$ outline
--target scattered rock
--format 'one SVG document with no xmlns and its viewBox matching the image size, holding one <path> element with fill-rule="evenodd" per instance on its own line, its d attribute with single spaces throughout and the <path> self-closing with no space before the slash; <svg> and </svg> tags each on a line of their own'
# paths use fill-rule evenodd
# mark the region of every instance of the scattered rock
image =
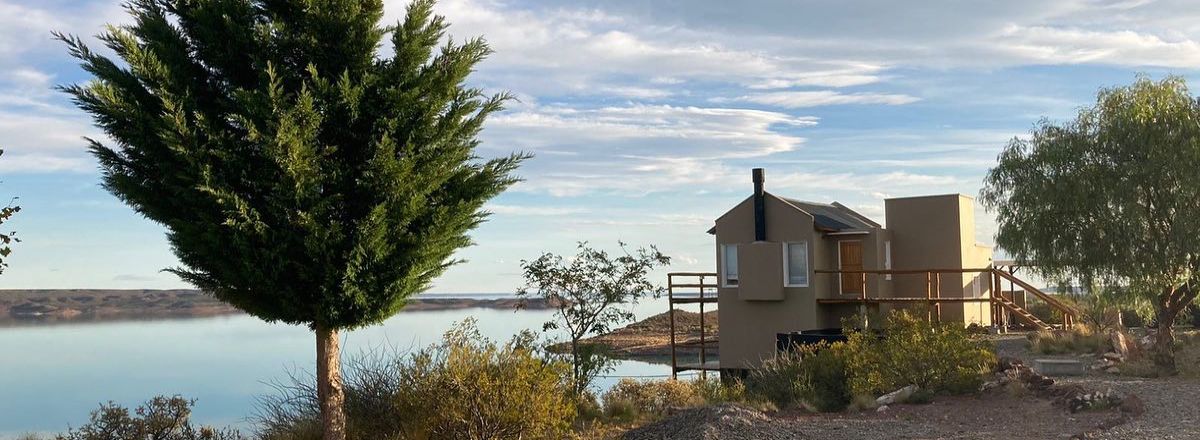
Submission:
<svg viewBox="0 0 1200 440">
<path fill-rule="evenodd" d="M 1122 361 L 1125 356 L 1122 355 L 1115 352 L 1108 352 L 1103 354 L 1102 358 L 1115 362 Z"/>
<path fill-rule="evenodd" d="M 1104 370 L 1106 373 L 1113 374 L 1119 374 L 1120 372 L 1119 368 L 1115 366 L 1111 366 L 1113 367 L 1109 367 Z"/>
<path fill-rule="evenodd" d="M 887 406 L 889 405 L 881 405 L 883 406 L 879 406 L 876 410 L 876 412 L 881 413 L 887 411 L 889 407 Z"/>
<path fill-rule="evenodd" d="M 1120 356 L 1121 360 L 1135 358 L 1141 355 L 1143 351 L 1141 346 L 1125 331 L 1119 329 L 1111 332 L 1110 337 L 1111 343 L 1116 354 Z"/>
<path fill-rule="evenodd" d="M 897 390 L 879 397 L 876 400 L 876 405 L 883 406 L 904 402 L 914 394 L 919 388 L 915 385 L 910 385 Z"/>
</svg>

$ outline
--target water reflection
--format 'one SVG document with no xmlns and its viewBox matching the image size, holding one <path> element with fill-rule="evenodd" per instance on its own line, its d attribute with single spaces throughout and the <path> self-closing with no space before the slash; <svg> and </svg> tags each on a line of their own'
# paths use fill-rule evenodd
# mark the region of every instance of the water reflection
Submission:
<svg viewBox="0 0 1200 440">
<path fill-rule="evenodd" d="M 205 424 L 246 426 L 244 418 L 252 413 L 255 396 L 273 392 L 268 381 L 285 379 L 287 371 L 312 371 L 315 346 L 313 336 L 306 328 L 279 324 L 268 324 L 247 315 L 208 318 L 40 325 L 0 328 L 0 349 L 6 354 L 0 362 L 0 438 L 27 432 L 56 432 L 85 423 L 88 411 L 109 400 L 131 407 L 157 394 L 178 394 L 198 399 L 194 419 Z M 344 348 L 346 355 L 382 346 L 405 350 L 434 343 L 455 322 L 474 316 L 483 335 L 499 342 L 524 329 L 540 331 L 541 324 L 553 316 L 550 310 L 521 311 L 478 309 L 405 312 L 381 324 L 347 333 Z M 619 365 L 613 376 L 667 375 L 670 369 L 666 365 L 626 361 Z M 652 299 L 633 308 L 639 319 L 665 311 L 664 301 Z M 600 387 L 611 386 L 618 378 L 601 378 Z"/>
</svg>

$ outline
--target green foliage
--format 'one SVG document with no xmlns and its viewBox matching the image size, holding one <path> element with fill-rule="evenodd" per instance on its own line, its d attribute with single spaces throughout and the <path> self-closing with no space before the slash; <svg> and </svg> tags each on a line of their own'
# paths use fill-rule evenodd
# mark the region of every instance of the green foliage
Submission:
<svg viewBox="0 0 1200 440">
<path fill-rule="evenodd" d="M 651 419 L 665 416 L 669 408 L 698 406 L 704 403 L 697 390 L 686 382 L 677 380 L 658 380 L 640 381 L 628 379 L 623 379 L 602 395 L 605 415 L 611 418 L 624 421 Z"/>
<path fill-rule="evenodd" d="M 701 400 L 707 404 L 736 403 L 747 403 L 751 401 L 745 385 L 742 381 L 734 379 L 729 381 L 713 378 L 696 378 L 689 383 L 695 390 Z"/>
<path fill-rule="evenodd" d="M 1034 353 L 1051 355 L 1060 354 L 1101 354 L 1112 349 L 1111 340 L 1107 333 L 1086 331 L 1068 331 L 1056 330 L 1054 331 L 1043 331 L 1031 334 L 1027 336 L 1030 342 L 1030 351 Z"/>
<path fill-rule="evenodd" d="M 894 311 L 886 318 L 886 338 L 881 339 L 868 331 L 850 331 L 845 349 L 850 387 L 853 394 L 870 394 L 877 395 L 890 392 L 909 385 L 917 385 L 921 389 L 936 393 L 962 394 L 976 391 L 982 382 L 984 374 L 993 370 L 997 360 L 989 343 L 983 340 L 972 338 L 960 324 L 927 322 L 906 311 Z"/>
<path fill-rule="evenodd" d="M 839 411 L 844 409 L 851 403 L 852 395 L 850 391 L 846 357 L 845 344 L 837 343 L 830 345 L 822 343 L 812 345 L 798 346 L 787 352 L 778 354 L 775 358 L 763 362 L 762 368 L 752 372 L 749 382 L 749 392 L 782 407 L 806 404 L 820 411 Z"/>
<path fill-rule="evenodd" d="M 1042 120 L 1028 139 L 1013 139 L 999 157 L 997 166 L 989 171 L 980 201 L 997 216 L 996 244 L 1020 261 L 1036 263 L 1031 267 L 1051 279 L 1075 279 L 1121 287 L 1153 305 L 1158 321 L 1168 323 L 1155 359 L 1166 370 L 1174 369 L 1169 327 L 1178 313 L 1200 293 L 1200 235 L 1200 159 L 1200 101 L 1191 95 L 1183 78 L 1171 76 L 1156 82 L 1142 76 L 1129 86 L 1100 90 L 1094 106 L 1081 109 L 1074 120 L 1061 125 Z"/>
<path fill-rule="evenodd" d="M 8 267 L 7 260 L 11 253 L 11 244 L 21 241 L 15 236 L 17 232 L 11 231 L 6 232 L 0 231 L 0 273 L 3 273 L 4 269 Z M 6 206 L 0 207 L 0 225 L 11 220 L 14 215 L 20 211 L 20 207 L 13 204 L 16 200 L 14 197 Z M 0 148 L 0 156 L 2 156 L 4 151 Z"/>
<path fill-rule="evenodd" d="M 801 364 L 800 389 L 800 397 L 819 411 L 826 412 L 841 411 L 849 405 L 852 399 L 845 351 L 847 347 L 845 343 L 836 343 L 829 346 L 812 346 L 814 351 L 804 356 Z"/>
<path fill-rule="evenodd" d="M 773 358 L 764 360 L 759 368 L 751 371 L 747 384 L 748 392 L 752 395 L 771 402 L 780 408 L 786 408 L 803 403 L 802 390 L 805 386 L 800 379 L 803 374 L 804 365 L 802 352 L 810 350 L 803 347 L 797 347 L 797 349 L 778 353 Z"/>
<path fill-rule="evenodd" d="M 170 397 L 158 396 L 142 404 L 132 412 L 128 409 L 111 402 L 103 405 L 91 413 L 89 422 L 81 427 L 55 437 L 56 440 L 237 440 L 244 438 L 235 431 L 214 429 L 210 427 L 194 427 L 189 420 L 194 401 L 177 396 Z"/>
<path fill-rule="evenodd" d="M 682 408 L 733 402 L 743 403 L 748 401 L 746 389 L 740 382 L 724 383 L 717 379 L 673 380 L 654 380 L 642 381 L 625 378 L 602 395 L 604 415 L 611 420 L 619 422 L 643 422 L 663 417 L 673 408 Z"/>
<path fill-rule="evenodd" d="M 489 96 L 464 84 L 473 67 L 491 52 L 481 38 L 452 43 L 435 52 L 449 24 L 433 13 L 433 0 L 415 0 L 398 26 L 382 26 L 383 5 L 381 0 L 279 1 L 251 0 L 218 1 L 132 0 L 126 5 L 131 24 L 109 27 L 98 38 L 120 58 L 113 61 L 87 47 L 76 37 L 59 35 L 94 81 L 62 87 L 114 142 L 88 141 L 100 164 L 105 188 L 143 215 L 165 226 L 170 245 L 184 266 L 171 270 L 187 281 L 261 319 L 331 329 L 351 328 L 382 321 L 402 308 L 407 297 L 428 287 L 450 264 L 452 252 L 471 243 L 466 233 L 486 218 L 481 206 L 517 180 L 511 175 L 525 155 L 482 161 L 475 156 L 478 134 L 487 116 L 501 109 L 507 94 Z M 378 51 L 387 36 L 395 54 Z"/>
<path fill-rule="evenodd" d="M 572 258 L 545 252 L 536 259 L 521 261 L 525 285 L 518 290 L 518 296 L 525 298 L 533 297 L 545 299 L 556 307 L 556 319 L 543 324 L 546 331 L 557 329 L 565 330 L 571 344 L 572 376 L 577 394 L 585 392 L 596 376 L 611 369 L 611 363 L 598 346 L 579 342 L 585 337 L 608 332 L 613 326 L 633 320 L 634 315 L 628 307 L 647 295 L 658 296 L 664 289 L 647 279 L 652 269 L 669 264 L 670 258 L 651 246 L 631 252 L 620 242 L 621 254 L 615 255 L 589 247 L 584 241 L 577 245 L 578 253 Z"/>
<path fill-rule="evenodd" d="M 471 320 L 445 333 L 442 343 L 406 356 L 369 353 L 348 361 L 346 388 L 349 439 L 378 439 L 558 439 L 565 434 L 576 414 L 576 407 L 568 377 L 568 366 L 560 362 L 546 360 L 543 353 L 533 347 L 533 334 L 523 333 L 506 344 L 498 345 L 482 337 Z M 281 394 L 261 399 L 258 421 L 265 438 L 285 440 L 320 439 L 316 391 L 308 380 L 293 378 L 293 383 L 280 386 Z"/>
</svg>

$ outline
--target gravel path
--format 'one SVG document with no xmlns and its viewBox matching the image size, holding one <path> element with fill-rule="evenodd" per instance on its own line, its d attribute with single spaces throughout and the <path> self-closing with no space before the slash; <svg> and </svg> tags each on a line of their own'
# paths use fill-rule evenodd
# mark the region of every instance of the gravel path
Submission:
<svg viewBox="0 0 1200 440">
<path fill-rule="evenodd" d="M 1123 378 L 1114 376 L 1102 377 L 1093 376 L 1062 381 L 1079 383 L 1088 388 L 1100 390 L 1111 388 L 1116 391 L 1139 396 L 1145 404 L 1146 412 L 1140 417 L 1130 422 L 1100 433 L 1095 439 L 1200 439 L 1200 381 L 1176 378 L 1162 379 L 1145 379 Z"/>
</svg>

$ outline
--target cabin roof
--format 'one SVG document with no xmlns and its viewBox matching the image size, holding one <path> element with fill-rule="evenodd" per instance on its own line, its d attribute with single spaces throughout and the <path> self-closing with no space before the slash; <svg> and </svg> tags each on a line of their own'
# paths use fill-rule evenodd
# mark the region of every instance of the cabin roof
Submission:
<svg viewBox="0 0 1200 440">
<path fill-rule="evenodd" d="M 789 205 L 812 216 L 814 220 L 814 227 L 818 230 L 825 232 L 867 231 L 880 228 L 879 224 L 837 202 L 825 203 L 806 201 L 792 198 L 775 196 Z M 716 229 L 715 225 L 706 232 L 715 235 Z"/>
</svg>

